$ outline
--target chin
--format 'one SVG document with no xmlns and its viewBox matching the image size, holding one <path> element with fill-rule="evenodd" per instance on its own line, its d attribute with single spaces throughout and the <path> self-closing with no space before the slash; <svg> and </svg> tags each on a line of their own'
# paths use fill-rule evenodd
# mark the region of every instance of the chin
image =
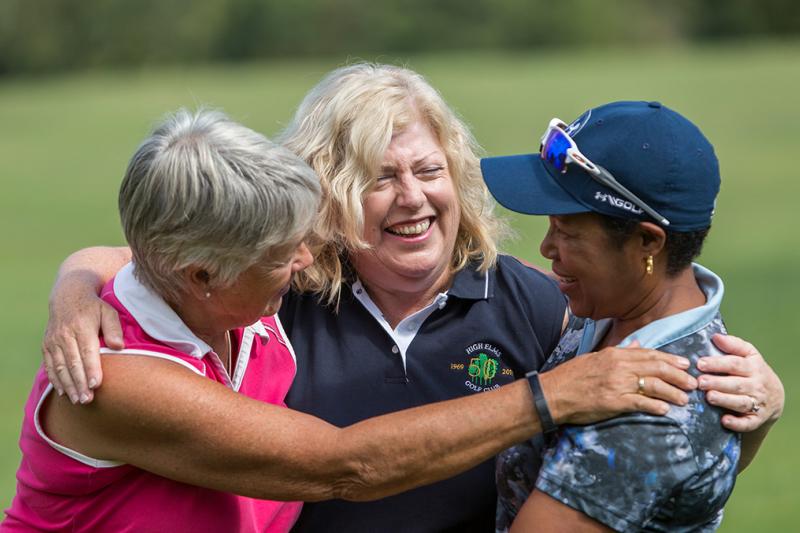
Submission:
<svg viewBox="0 0 800 533">
<path fill-rule="evenodd" d="M 280 308 L 282 303 L 282 299 L 278 298 L 277 302 L 271 303 L 263 310 L 261 316 L 271 316 L 277 314 Z"/>
<path fill-rule="evenodd" d="M 596 321 L 603 319 L 610 318 L 615 318 L 611 314 L 607 312 L 599 311 L 595 308 L 588 308 L 577 306 L 573 307 L 573 306 L 570 302 L 570 310 L 575 317 L 583 318 L 587 318 Z"/>
<path fill-rule="evenodd" d="M 436 251 L 428 251 L 423 253 L 409 254 L 397 258 L 394 262 L 394 266 L 393 271 L 411 277 L 424 277 L 441 272 L 447 268 L 449 261 L 442 262 L 440 258 L 444 255 Z M 448 258 L 453 254 L 444 254 Z"/>
<path fill-rule="evenodd" d="M 580 318 L 594 318 L 590 315 L 592 315 L 591 309 L 581 304 L 581 302 L 574 302 L 573 300 L 569 300 L 569 308 L 571 313 L 576 316 Z"/>
<path fill-rule="evenodd" d="M 392 269 L 395 272 L 402 275 L 410 277 L 424 277 L 440 270 L 440 265 L 436 264 L 407 263 L 409 262 L 398 265 Z"/>
</svg>

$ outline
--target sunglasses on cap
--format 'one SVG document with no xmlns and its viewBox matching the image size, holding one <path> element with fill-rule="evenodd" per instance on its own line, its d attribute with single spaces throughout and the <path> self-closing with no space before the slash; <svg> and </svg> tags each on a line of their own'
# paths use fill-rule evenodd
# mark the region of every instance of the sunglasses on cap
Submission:
<svg viewBox="0 0 800 533">
<path fill-rule="evenodd" d="M 541 140 L 540 153 L 541 158 L 549 163 L 560 173 L 566 173 L 568 165 L 574 163 L 587 172 L 593 179 L 618 193 L 641 209 L 650 216 L 657 220 L 661 225 L 666 226 L 670 224 L 668 220 L 652 208 L 621 184 L 605 169 L 601 166 L 593 163 L 580 152 L 575 142 L 566 131 L 567 124 L 557 118 L 553 118 L 550 122 L 548 127 Z"/>
</svg>

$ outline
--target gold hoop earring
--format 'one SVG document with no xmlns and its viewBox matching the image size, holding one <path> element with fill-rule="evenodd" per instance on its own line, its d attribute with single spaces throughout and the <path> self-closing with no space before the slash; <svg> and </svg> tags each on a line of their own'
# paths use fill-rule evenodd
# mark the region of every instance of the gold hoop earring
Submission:
<svg viewBox="0 0 800 533">
<path fill-rule="evenodd" d="M 648 275 L 652 275 L 654 271 L 654 259 L 652 255 L 649 255 L 646 260 L 646 274 Z"/>
</svg>

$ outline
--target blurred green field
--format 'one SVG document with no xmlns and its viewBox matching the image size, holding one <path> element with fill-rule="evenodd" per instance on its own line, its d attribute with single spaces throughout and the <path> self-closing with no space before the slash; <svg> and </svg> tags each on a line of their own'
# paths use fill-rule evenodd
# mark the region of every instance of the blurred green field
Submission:
<svg viewBox="0 0 800 533">
<path fill-rule="evenodd" d="M 425 74 L 467 121 L 489 155 L 520 153 L 538 149 L 538 137 L 551 116 L 571 120 L 587 107 L 618 99 L 660 100 L 697 122 L 716 146 L 724 177 L 714 228 L 701 261 L 721 275 L 728 286 L 723 310 L 729 330 L 757 344 L 783 378 L 789 400 L 783 420 L 776 426 L 754 465 L 741 476 L 727 510 L 723 531 L 796 530 L 794 519 L 800 494 L 794 480 L 800 473 L 800 460 L 791 443 L 800 441 L 800 418 L 793 397 L 800 375 L 800 365 L 790 353 L 790 335 L 800 330 L 800 315 L 795 306 L 800 297 L 800 242 L 796 235 L 800 183 L 795 160 L 800 144 L 800 42 L 772 42 L 713 47 L 512 54 L 451 54 L 405 59 L 407 65 Z M 19 459 L 17 443 L 22 407 L 39 360 L 39 343 L 46 319 L 47 295 L 58 264 L 71 251 L 91 244 L 122 244 L 116 209 L 116 191 L 129 155 L 154 122 L 171 109 L 207 104 L 219 107 L 251 127 L 272 136 L 286 123 L 303 95 L 326 72 L 346 60 L 333 60 L 93 73 L 66 77 L 0 80 L 0 339 L 0 406 L 0 506 L 6 509 L 15 489 L 14 475 Z M 513 218 L 519 237 L 505 249 L 541 265 L 537 245 L 544 229 L 542 219 Z"/>
</svg>

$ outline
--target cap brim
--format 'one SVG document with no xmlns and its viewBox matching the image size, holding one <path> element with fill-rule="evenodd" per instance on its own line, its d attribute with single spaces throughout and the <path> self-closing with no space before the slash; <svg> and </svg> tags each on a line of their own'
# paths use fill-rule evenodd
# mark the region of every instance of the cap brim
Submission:
<svg viewBox="0 0 800 533">
<path fill-rule="evenodd" d="M 484 180 L 490 192 L 502 206 L 516 212 L 535 215 L 555 215 L 588 212 L 592 210 L 576 199 L 557 183 L 538 154 L 519 155 L 483 158 L 480 163 Z"/>
</svg>

